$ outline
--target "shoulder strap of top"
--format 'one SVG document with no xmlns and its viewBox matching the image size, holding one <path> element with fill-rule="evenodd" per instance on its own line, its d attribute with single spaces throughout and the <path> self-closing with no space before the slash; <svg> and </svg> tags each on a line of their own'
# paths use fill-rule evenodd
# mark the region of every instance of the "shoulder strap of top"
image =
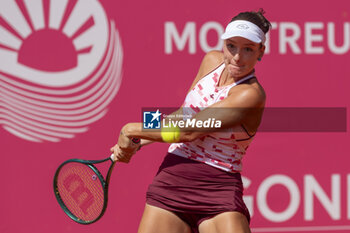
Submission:
<svg viewBox="0 0 350 233">
<path fill-rule="evenodd" d="M 232 84 L 230 85 L 235 86 L 246 81 L 247 80 L 251 79 L 251 78 L 255 77 L 255 72 L 254 72 L 249 75 L 241 79 L 236 82 L 235 82 Z"/>
</svg>

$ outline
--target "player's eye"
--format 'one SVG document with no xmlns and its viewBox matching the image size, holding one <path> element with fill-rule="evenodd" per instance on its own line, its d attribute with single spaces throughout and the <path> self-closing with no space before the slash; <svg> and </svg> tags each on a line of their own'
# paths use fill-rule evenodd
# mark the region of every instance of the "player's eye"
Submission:
<svg viewBox="0 0 350 233">
<path fill-rule="evenodd" d="M 248 47 L 247 48 L 246 46 L 245 51 L 250 52 L 254 51 L 253 50 L 252 48 Z"/>
</svg>

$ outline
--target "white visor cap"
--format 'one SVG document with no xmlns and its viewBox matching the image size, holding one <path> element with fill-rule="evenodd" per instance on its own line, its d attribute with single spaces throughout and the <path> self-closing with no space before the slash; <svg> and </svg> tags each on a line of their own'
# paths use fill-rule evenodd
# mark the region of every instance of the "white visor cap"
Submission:
<svg viewBox="0 0 350 233">
<path fill-rule="evenodd" d="M 264 44 L 266 39 L 264 32 L 256 25 L 255 24 L 245 20 L 236 20 L 229 23 L 226 28 L 224 34 L 222 34 L 221 39 L 224 39 L 223 40 L 238 36 L 241 37 L 245 38 L 251 41 L 256 43 L 260 43 Z"/>
</svg>

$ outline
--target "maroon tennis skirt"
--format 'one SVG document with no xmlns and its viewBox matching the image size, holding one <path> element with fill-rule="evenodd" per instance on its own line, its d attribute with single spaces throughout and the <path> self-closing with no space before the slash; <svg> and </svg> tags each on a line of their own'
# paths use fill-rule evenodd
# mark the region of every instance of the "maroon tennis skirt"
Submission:
<svg viewBox="0 0 350 233">
<path fill-rule="evenodd" d="M 204 216 L 204 218 L 200 221 L 210 218 L 205 216 L 214 216 L 221 213 L 229 211 L 237 211 L 243 214 L 247 217 L 248 223 L 251 219 L 247 208 L 243 201 L 243 187 L 240 173 L 229 173 L 206 164 L 185 158 L 172 154 L 167 154 L 156 175 L 152 183 L 149 187 L 146 195 L 148 204 L 171 211 L 177 214 L 182 213 Z"/>
</svg>

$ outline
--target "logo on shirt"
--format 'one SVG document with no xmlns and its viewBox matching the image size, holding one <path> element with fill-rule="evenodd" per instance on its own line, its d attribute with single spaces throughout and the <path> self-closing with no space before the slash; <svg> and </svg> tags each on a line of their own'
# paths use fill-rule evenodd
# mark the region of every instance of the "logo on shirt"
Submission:
<svg viewBox="0 0 350 233">
<path fill-rule="evenodd" d="M 160 129 L 161 127 L 161 115 L 162 115 L 159 111 L 159 109 L 156 110 L 158 111 L 144 111 L 143 114 L 143 128 L 146 129 Z"/>
</svg>

